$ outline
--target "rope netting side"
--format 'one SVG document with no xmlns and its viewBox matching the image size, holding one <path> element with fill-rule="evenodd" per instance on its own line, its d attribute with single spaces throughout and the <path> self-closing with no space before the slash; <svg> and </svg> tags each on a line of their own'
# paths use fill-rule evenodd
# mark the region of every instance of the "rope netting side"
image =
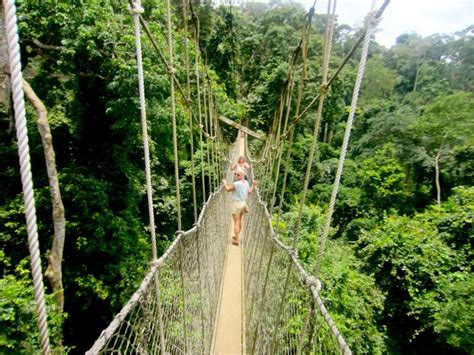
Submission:
<svg viewBox="0 0 474 355">
<path fill-rule="evenodd" d="M 178 232 L 178 236 L 162 257 L 153 262 L 150 270 L 135 293 L 107 328 L 101 334 L 87 354 L 95 354 L 104 352 L 125 353 L 157 353 L 176 354 L 209 352 L 211 345 L 218 302 L 230 220 L 222 210 L 227 208 L 229 197 L 221 188 L 216 193 L 212 193 L 201 212 L 197 224 L 187 232 Z M 164 339 L 160 336 L 158 319 L 162 319 Z M 186 305 L 183 301 L 182 294 L 186 294 Z M 179 281 L 181 274 L 185 282 Z M 185 331 L 187 336 L 183 337 Z"/>
<path fill-rule="evenodd" d="M 244 222 L 244 227 L 247 235 L 252 236 L 244 241 L 244 247 L 245 327 L 245 336 L 246 352 L 251 354 L 258 353 L 296 354 L 301 353 L 336 353 L 351 354 L 350 349 L 331 318 L 319 294 L 320 287 L 318 281 L 307 273 L 301 265 L 295 252 L 280 241 L 274 233 L 269 212 L 258 194 L 254 194 L 249 201 L 250 214 Z M 284 293 L 283 308 L 281 296 L 284 285 L 287 289 Z"/>
<path fill-rule="evenodd" d="M 244 239 L 243 257 L 244 267 L 245 344 L 247 353 L 266 353 L 289 354 L 314 353 L 321 354 L 334 353 L 351 354 L 351 350 L 329 314 L 320 295 L 320 282 L 306 272 L 300 263 L 296 252 L 281 242 L 274 232 L 271 216 L 258 191 L 248 201 L 250 212 L 244 222 L 244 234 L 250 237 Z M 250 154 L 246 146 L 246 154 L 252 162 Z M 282 298 L 282 287 L 286 290 Z"/>
</svg>

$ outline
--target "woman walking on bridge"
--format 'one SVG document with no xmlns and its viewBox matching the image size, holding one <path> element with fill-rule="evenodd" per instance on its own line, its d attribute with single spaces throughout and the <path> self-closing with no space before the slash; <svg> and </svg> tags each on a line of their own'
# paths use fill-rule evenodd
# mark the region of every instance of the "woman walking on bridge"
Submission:
<svg viewBox="0 0 474 355">
<path fill-rule="evenodd" d="M 245 178 L 245 172 L 241 167 L 237 167 L 234 172 L 234 177 L 235 181 L 231 184 L 227 183 L 227 181 L 223 180 L 224 187 L 228 192 L 232 192 L 231 214 L 232 214 L 234 225 L 234 234 L 232 243 L 238 247 L 240 243 L 240 236 L 242 220 L 243 215 L 248 212 L 248 207 L 246 201 L 249 194 L 252 194 L 255 189 L 256 181 L 254 180 L 251 187 L 250 187 L 248 182 Z"/>
<path fill-rule="evenodd" d="M 240 157 L 239 155 L 238 161 L 231 166 L 231 170 L 237 170 L 235 169 L 240 168 L 244 171 L 245 175 L 245 179 L 248 180 L 247 178 L 249 170 L 252 167 L 246 161 L 245 156 L 241 155 Z"/>
</svg>

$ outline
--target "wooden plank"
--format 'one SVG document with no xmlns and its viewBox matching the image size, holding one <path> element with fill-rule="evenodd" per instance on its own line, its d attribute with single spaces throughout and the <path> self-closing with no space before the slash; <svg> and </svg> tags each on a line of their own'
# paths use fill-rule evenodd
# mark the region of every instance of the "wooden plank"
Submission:
<svg viewBox="0 0 474 355">
<path fill-rule="evenodd" d="M 238 129 L 247 134 L 256 138 L 260 140 L 265 140 L 265 136 L 261 134 L 257 133 L 253 131 L 247 127 L 240 124 L 224 116 L 219 116 L 219 119 L 225 123 L 230 125 L 233 127 Z"/>
</svg>

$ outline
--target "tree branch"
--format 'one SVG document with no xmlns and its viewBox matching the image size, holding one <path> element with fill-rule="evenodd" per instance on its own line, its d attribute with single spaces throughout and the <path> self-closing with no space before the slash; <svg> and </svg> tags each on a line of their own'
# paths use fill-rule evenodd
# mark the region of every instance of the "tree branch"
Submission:
<svg viewBox="0 0 474 355">
<path fill-rule="evenodd" d="M 45 44 L 41 42 L 37 39 L 33 38 L 34 39 L 29 39 L 29 42 L 33 43 L 36 46 L 42 49 L 49 50 L 53 50 L 58 51 L 62 50 L 62 48 L 61 46 L 51 45 Z"/>
<path fill-rule="evenodd" d="M 26 80 L 23 80 L 24 90 L 26 96 L 35 109 L 38 115 L 37 126 L 42 140 L 44 151 L 48 177 L 51 196 L 54 231 L 54 237 L 51 251 L 48 257 L 48 266 L 45 275 L 50 282 L 55 295 L 55 299 L 61 313 L 64 308 L 64 295 L 62 279 L 62 264 L 65 236 L 65 217 L 64 206 L 61 197 L 58 180 L 55 157 L 55 153 L 52 141 L 52 137 L 47 115 L 46 107 L 33 90 Z"/>
</svg>

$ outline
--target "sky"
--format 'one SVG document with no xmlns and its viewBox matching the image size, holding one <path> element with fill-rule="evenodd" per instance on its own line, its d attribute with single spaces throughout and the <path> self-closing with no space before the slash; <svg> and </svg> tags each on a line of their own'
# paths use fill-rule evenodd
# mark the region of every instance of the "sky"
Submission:
<svg viewBox="0 0 474 355">
<path fill-rule="evenodd" d="M 389 47 L 395 44 L 395 39 L 401 34 L 409 32 L 415 32 L 423 36 L 427 36 L 436 33 L 451 33 L 462 30 L 471 25 L 474 25 L 474 0 L 392 0 L 385 11 L 382 19 L 377 28 L 376 38 L 377 42 L 387 47 Z M 371 7 L 372 0 L 337 0 L 337 5 L 336 12 L 338 16 L 338 23 L 343 23 L 352 26 L 361 26 L 365 16 Z M 327 5 L 327 0 L 317 0 L 316 13 L 326 13 Z M 308 9 L 312 5 L 313 0 L 296 0 L 302 4 Z M 384 0 L 376 0 L 376 8 L 378 9 Z"/>
</svg>

